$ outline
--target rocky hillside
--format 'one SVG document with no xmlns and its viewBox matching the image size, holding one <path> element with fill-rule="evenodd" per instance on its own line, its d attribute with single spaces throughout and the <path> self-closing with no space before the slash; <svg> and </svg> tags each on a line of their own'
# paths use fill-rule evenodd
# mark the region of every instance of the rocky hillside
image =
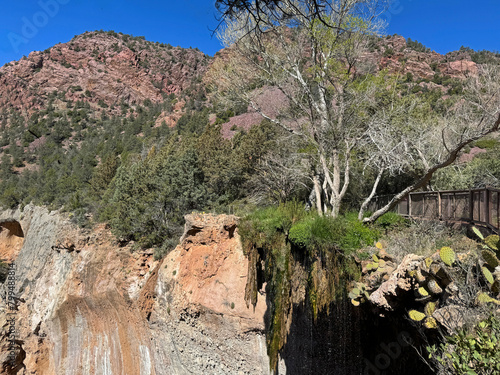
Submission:
<svg viewBox="0 0 500 375">
<path fill-rule="evenodd" d="M 399 76 L 399 90 L 433 96 L 434 105 L 438 104 L 438 99 L 445 100 L 450 95 L 459 93 L 461 89 L 461 82 L 467 75 L 476 75 L 484 62 L 500 64 L 500 54 L 486 51 L 476 52 L 470 49 L 466 48 L 443 55 L 430 50 L 417 41 L 407 40 L 401 36 L 395 35 L 382 38 L 372 38 L 368 48 L 360 57 L 359 66 L 359 73 L 375 73 L 386 69 L 390 74 Z M 248 113 L 242 113 L 233 117 L 223 125 L 223 133 L 225 138 L 232 138 L 238 129 L 248 130 L 251 126 L 262 121 L 261 116 L 250 109 Z M 263 94 L 258 104 L 266 113 L 274 113 L 287 99 L 277 90 L 273 90 Z M 222 51 L 216 58 L 225 59 L 225 55 Z"/>
<path fill-rule="evenodd" d="M 90 104 L 92 108 L 101 108 L 115 107 L 104 112 L 108 114 L 119 113 L 119 104 L 124 103 L 128 105 L 141 104 L 146 100 L 156 103 L 163 101 L 167 94 L 178 94 L 198 81 L 205 71 L 210 58 L 196 49 L 186 49 L 147 41 L 142 37 L 134 37 L 113 32 L 87 32 L 74 37 L 71 41 L 57 45 L 42 52 L 36 51 L 18 61 L 8 63 L 0 69 L 0 110 L 14 108 L 26 115 L 30 115 L 36 111 L 46 108 L 51 94 L 56 93 L 59 99 L 56 105 L 62 109 L 68 103 L 79 101 Z"/>
</svg>

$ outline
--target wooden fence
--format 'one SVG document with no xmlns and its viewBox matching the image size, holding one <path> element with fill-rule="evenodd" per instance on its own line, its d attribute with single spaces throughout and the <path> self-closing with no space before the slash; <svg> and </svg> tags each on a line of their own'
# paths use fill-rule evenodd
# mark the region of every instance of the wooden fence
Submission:
<svg viewBox="0 0 500 375">
<path fill-rule="evenodd" d="M 425 219 L 440 220 L 450 222 L 459 222 L 479 224 L 486 226 L 498 233 L 500 230 L 500 190 L 492 188 L 482 188 L 484 189 L 443 191 L 415 192 L 410 194 L 397 204 L 393 211 L 403 216 L 419 219 Z M 390 197 L 379 197 L 374 203 L 370 209 L 379 208 L 389 201 Z"/>
</svg>

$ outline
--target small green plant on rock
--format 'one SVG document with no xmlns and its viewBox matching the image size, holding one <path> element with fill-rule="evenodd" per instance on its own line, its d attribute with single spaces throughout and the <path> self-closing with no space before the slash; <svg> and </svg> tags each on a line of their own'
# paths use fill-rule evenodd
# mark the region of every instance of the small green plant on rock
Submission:
<svg viewBox="0 0 500 375">
<path fill-rule="evenodd" d="M 368 292 L 365 284 L 361 282 L 355 282 L 355 286 L 349 293 L 349 298 L 351 298 L 351 302 L 354 306 L 358 306 L 369 299 L 369 294 Z"/>
<path fill-rule="evenodd" d="M 498 268 L 500 264 L 498 257 L 498 251 L 500 239 L 498 235 L 490 235 L 485 238 L 479 230 L 474 226 L 473 230 L 478 237 L 482 240 L 481 261 L 481 271 L 484 278 L 488 283 L 492 292 L 496 294 L 500 293 L 500 271 Z"/>
</svg>

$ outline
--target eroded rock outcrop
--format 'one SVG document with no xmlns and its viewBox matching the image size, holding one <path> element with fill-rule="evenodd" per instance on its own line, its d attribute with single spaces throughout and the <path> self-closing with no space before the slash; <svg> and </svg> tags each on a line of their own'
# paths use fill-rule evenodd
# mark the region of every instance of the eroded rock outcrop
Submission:
<svg viewBox="0 0 500 375">
<path fill-rule="evenodd" d="M 18 222 L 23 231 L 25 240 L 14 262 L 15 284 L 13 291 L 17 310 L 10 310 L 7 283 L 2 288 L 3 297 L 0 307 L 0 324 L 3 328 L 0 343 L 1 374 L 188 374 L 195 373 L 218 374 L 267 374 L 269 367 L 263 330 L 265 305 L 258 305 L 256 309 L 247 309 L 244 301 L 247 261 L 240 248 L 235 216 L 194 215 L 188 217 L 188 227 L 180 245 L 162 261 L 154 261 L 152 250 L 132 252 L 132 243 L 121 248 L 104 225 L 97 226 L 92 232 L 76 228 L 61 214 L 29 205 L 22 211 L 2 212 L 0 222 Z M 16 360 L 9 358 L 10 346 L 8 330 L 14 317 Z"/>
<path fill-rule="evenodd" d="M 149 322 L 160 329 L 154 329 L 156 349 L 163 357 L 172 357 L 177 373 L 182 374 L 265 374 L 270 373 L 264 331 L 264 315 L 266 308 L 265 302 L 260 301 L 255 308 L 247 308 L 244 297 L 248 266 L 248 262 L 242 251 L 239 236 L 237 232 L 237 217 L 224 215 L 218 216 L 194 214 L 186 216 L 185 232 L 180 245 L 168 255 L 159 270 L 156 302 Z"/>
</svg>

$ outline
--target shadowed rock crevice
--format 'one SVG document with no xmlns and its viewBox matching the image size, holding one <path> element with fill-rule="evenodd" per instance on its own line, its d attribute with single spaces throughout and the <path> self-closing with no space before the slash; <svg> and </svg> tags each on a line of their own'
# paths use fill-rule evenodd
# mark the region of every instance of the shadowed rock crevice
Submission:
<svg viewBox="0 0 500 375">
<path fill-rule="evenodd" d="M 5 220 L 0 222 L 0 260 L 10 263 L 14 261 L 17 257 L 23 245 L 24 241 L 24 233 L 20 223 L 15 220 Z"/>
<path fill-rule="evenodd" d="M 8 230 L 10 234 L 8 235 L 13 236 L 24 238 L 24 233 L 21 226 L 19 222 L 15 220 L 10 220 L 8 221 L 0 222 L 0 233 L 4 230 Z"/>
</svg>

